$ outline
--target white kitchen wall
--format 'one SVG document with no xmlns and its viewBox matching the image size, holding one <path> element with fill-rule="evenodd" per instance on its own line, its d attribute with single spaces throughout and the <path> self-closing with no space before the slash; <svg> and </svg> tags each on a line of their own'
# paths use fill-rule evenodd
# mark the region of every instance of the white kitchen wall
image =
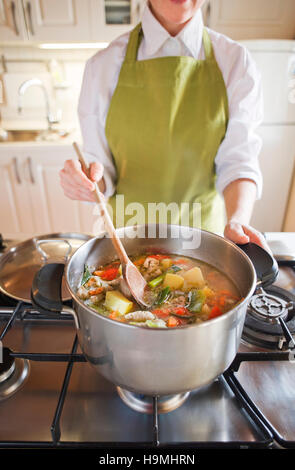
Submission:
<svg viewBox="0 0 295 470">
<path fill-rule="evenodd" d="M 27 78 L 39 77 L 43 80 L 50 97 L 52 110 L 62 109 L 62 126 L 69 128 L 78 126 L 76 109 L 86 60 L 95 53 L 96 49 L 76 50 L 44 50 L 37 47 L 26 47 L 1 46 L 0 51 L 1 60 L 0 65 L 0 78 L 4 91 L 3 102 L 0 106 L 1 124 L 4 128 L 32 128 L 47 127 L 44 98 L 39 87 L 31 87 L 26 93 L 23 100 L 23 111 L 21 116 L 18 112 L 17 107 L 18 102 L 17 97 L 18 86 Z"/>
</svg>

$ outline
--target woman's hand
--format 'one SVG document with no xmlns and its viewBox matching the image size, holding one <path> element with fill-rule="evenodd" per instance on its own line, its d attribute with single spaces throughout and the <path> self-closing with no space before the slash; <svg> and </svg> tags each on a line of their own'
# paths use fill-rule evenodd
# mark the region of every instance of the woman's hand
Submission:
<svg viewBox="0 0 295 470">
<path fill-rule="evenodd" d="M 265 249 L 266 251 L 271 252 L 271 251 L 263 235 L 258 231 L 249 225 L 242 224 L 237 221 L 231 220 L 226 226 L 224 232 L 225 237 L 237 244 L 245 244 L 250 242 L 255 243 Z"/>
<path fill-rule="evenodd" d="M 64 168 L 59 172 L 61 185 L 66 196 L 73 200 L 88 201 L 95 202 L 93 191 L 94 191 L 94 182 L 98 182 L 100 191 L 104 193 L 105 187 L 103 176 L 104 167 L 100 162 L 91 163 L 89 171 L 90 178 L 88 178 L 82 170 L 81 165 L 78 160 L 67 160 L 64 165 Z"/>
</svg>

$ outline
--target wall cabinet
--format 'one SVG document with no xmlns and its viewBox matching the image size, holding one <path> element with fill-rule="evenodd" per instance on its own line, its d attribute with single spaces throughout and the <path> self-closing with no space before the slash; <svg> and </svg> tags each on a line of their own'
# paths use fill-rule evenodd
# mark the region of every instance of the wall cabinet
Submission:
<svg viewBox="0 0 295 470">
<path fill-rule="evenodd" d="M 7 42 L 11 41 L 62 42 L 73 42 L 110 41 L 119 35 L 126 32 L 139 21 L 145 0 L 0 0 L 0 41 Z"/>
<path fill-rule="evenodd" d="M 27 39 L 27 35 L 25 25 L 22 7 L 22 4 L 20 0 L 0 0 L 0 41 L 22 41 Z"/>
<path fill-rule="evenodd" d="M 295 13 L 295 0 L 209 0 L 209 13 L 207 20 L 209 27 L 222 33 L 227 35 L 236 40 L 245 39 L 274 38 L 287 39 L 293 39 L 295 35 L 295 25 L 294 21 Z"/>
<path fill-rule="evenodd" d="M 28 238 L 37 234 L 68 231 L 90 233 L 94 232 L 94 225 L 97 219 L 95 213 L 95 206 L 90 203 L 85 203 L 71 200 L 64 196 L 59 180 L 59 172 L 63 165 L 65 160 L 69 158 L 75 158 L 71 146 L 50 146 L 45 147 L 33 146 L 17 147 L 1 146 L 0 151 L 0 184 L 1 190 L 0 213 L 0 232 L 7 238 Z"/>
<path fill-rule="evenodd" d="M 18 40 L 35 41 L 49 41 L 53 42 L 64 41 L 91 41 L 91 34 L 89 26 L 91 14 L 90 8 L 91 4 L 90 0 L 0 0 L 0 41 Z"/>
</svg>

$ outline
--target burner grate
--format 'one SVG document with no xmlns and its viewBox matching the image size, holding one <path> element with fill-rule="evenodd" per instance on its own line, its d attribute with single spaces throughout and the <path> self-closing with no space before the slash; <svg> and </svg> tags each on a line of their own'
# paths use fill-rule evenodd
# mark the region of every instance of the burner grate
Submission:
<svg viewBox="0 0 295 470">
<path fill-rule="evenodd" d="M 274 444 L 274 439 L 278 441 L 281 446 L 295 448 L 295 442 L 285 441 L 271 424 L 267 420 L 246 393 L 235 374 L 238 370 L 242 361 L 257 361 L 290 360 L 288 353 L 266 353 L 238 353 L 234 361 L 227 371 L 219 377 L 220 381 L 226 383 L 230 388 L 234 394 L 235 398 L 239 401 L 242 407 L 241 411 L 247 414 L 249 421 L 255 424 L 261 437 L 257 441 L 243 442 L 191 442 L 185 443 L 187 447 L 198 448 L 223 448 L 227 447 L 231 448 L 260 447 L 268 448 Z M 83 354 L 77 354 L 78 339 L 76 334 L 70 354 L 36 353 L 27 353 L 17 352 L 7 349 L 7 354 L 15 361 L 20 360 L 64 362 L 68 363 L 59 396 L 51 427 L 51 431 L 52 441 L 40 442 L 22 442 L 16 441 L 0 442 L 0 448 L 23 448 L 27 447 L 34 448 L 93 448 L 118 447 L 127 448 L 134 444 L 129 442 L 116 443 L 100 442 L 67 442 L 61 440 L 61 432 L 60 423 L 73 368 L 75 362 L 87 362 Z M 139 447 L 152 447 L 156 448 L 166 445 L 160 441 L 161 432 L 160 427 L 160 412 L 159 405 L 160 397 L 154 396 L 151 401 L 151 410 L 153 417 L 150 442 L 142 442 L 136 444 Z M 1 334 L 1 339 L 3 339 L 8 330 L 12 327 L 17 316 L 22 314 L 22 306 L 18 304 L 3 330 Z M 174 448 L 184 443 L 173 443 Z M 106 358 L 101 358 L 102 363 Z"/>
<path fill-rule="evenodd" d="M 295 335 L 295 296 L 286 290 L 276 286 L 271 286 L 263 290 L 258 290 L 256 295 L 254 295 L 250 301 L 248 311 L 245 320 L 242 336 L 242 342 L 251 345 L 255 345 L 265 349 L 274 350 L 287 350 L 289 347 L 289 339 L 287 342 L 280 321 L 284 321 L 292 335 Z"/>
</svg>

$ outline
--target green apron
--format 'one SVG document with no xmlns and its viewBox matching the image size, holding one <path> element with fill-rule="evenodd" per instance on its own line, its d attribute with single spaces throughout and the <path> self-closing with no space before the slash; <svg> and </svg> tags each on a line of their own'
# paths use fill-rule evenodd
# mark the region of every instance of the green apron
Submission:
<svg viewBox="0 0 295 470">
<path fill-rule="evenodd" d="M 217 64 L 209 35 L 205 27 L 203 34 L 205 60 L 196 60 L 189 56 L 164 57 L 138 61 L 137 54 L 143 33 L 140 22 L 131 32 L 124 61 L 121 68 L 118 82 L 111 101 L 106 122 L 106 135 L 117 171 L 117 192 L 109 201 L 113 210 L 114 223 L 118 226 L 151 222 L 171 223 L 195 226 L 214 232 L 224 232 L 224 202 L 215 189 L 215 157 L 226 132 L 228 119 L 228 106 L 227 93 L 222 74 Z M 162 213 L 158 203 L 167 204 L 174 203 L 173 208 L 178 207 L 180 211 L 170 210 L 167 215 Z M 121 203 L 123 194 L 128 214 L 123 214 L 123 208 L 116 205 L 116 195 Z M 193 217 L 201 206 L 201 219 Z M 148 213 L 151 217 L 158 213 L 156 221 L 147 217 Z"/>
</svg>

